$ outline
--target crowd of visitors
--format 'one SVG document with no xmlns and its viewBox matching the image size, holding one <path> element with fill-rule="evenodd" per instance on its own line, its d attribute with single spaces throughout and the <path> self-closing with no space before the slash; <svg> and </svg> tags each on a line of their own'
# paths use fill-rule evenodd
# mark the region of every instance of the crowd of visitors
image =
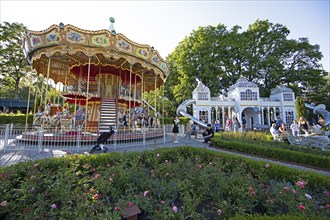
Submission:
<svg viewBox="0 0 330 220">
<path fill-rule="evenodd" d="M 291 131 L 293 136 L 298 136 L 302 135 L 306 136 L 313 135 L 318 135 L 323 133 L 322 128 L 324 124 L 324 119 L 321 117 L 319 117 L 318 121 L 314 120 L 311 125 L 305 117 L 301 116 L 298 121 L 296 120 L 293 121 L 289 128 Z M 275 140 L 281 140 L 286 137 L 289 133 L 287 129 L 286 124 L 280 119 L 273 123 L 270 129 L 270 132 Z M 280 127 L 279 125 L 280 122 Z"/>
</svg>

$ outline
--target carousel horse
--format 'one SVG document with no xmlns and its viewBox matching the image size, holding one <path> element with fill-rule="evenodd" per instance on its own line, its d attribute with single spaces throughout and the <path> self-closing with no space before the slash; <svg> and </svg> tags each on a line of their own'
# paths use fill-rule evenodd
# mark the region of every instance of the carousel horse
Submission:
<svg viewBox="0 0 330 220">
<path fill-rule="evenodd" d="M 35 126 L 39 126 L 44 125 L 48 127 L 59 127 L 61 119 L 65 117 L 65 116 L 62 111 L 61 113 L 60 111 L 53 115 L 51 115 L 51 113 L 50 108 L 46 108 L 46 110 L 45 111 L 41 111 L 43 110 L 39 108 L 37 113 L 35 114 L 35 118 L 33 124 Z"/>
<path fill-rule="evenodd" d="M 148 118 L 148 110 L 149 109 L 140 107 L 138 108 L 134 111 L 134 110 L 130 112 L 130 125 L 131 127 L 135 127 L 135 123 L 138 119 L 147 120 Z"/>
</svg>

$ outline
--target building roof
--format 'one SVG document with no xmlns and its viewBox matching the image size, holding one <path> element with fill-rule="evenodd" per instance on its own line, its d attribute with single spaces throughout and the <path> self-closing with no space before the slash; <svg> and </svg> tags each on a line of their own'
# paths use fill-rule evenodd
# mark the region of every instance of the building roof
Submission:
<svg viewBox="0 0 330 220">
<path fill-rule="evenodd" d="M 248 80 L 248 79 L 242 76 L 241 76 L 234 85 L 230 86 L 228 91 L 234 90 L 235 89 L 239 87 L 245 87 L 258 88 L 258 85 L 256 83 L 249 81 Z"/>
<path fill-rule="evenodd" d="M 210 91 L 208 87 L 204 85 L 201 81 L 198 81 L 198 85 L 197 86 L 193 92 L 193 93 L 200 92 L 209 92 Z"/>
<path fill-rule="evenodd" d="M 293 92 L 293 91 L 292 89 L 287 87 L 288 86 L 282 85 L 277 86 L 275 89 L 274 88 L 271 92 L 271 95 L 274 95 L 279 93 L 288 92 Z"/>
</svg>

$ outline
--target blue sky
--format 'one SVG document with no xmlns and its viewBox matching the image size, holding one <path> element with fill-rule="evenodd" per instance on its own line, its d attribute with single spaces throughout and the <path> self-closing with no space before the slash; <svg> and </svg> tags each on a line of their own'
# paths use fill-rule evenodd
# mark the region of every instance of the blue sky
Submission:
<svg viewBox="0 0 330 220">
<path fill-rule="evenodd" d="M 31 30 L 37 31 L 46 29 L 51 25 L 60 23 L 71 24 L 80 28 L 90 30 L 108 29 L 109 25 L 109 17 L 113 16 L 116 20 L 114 25 L 117 33 L 121 33 L 137 43 L 154 46 L 164 58 L 175 49 L 179 42 L 200 26 L 223 24 L 229 29 L 236 25 L 242 26 L 242 30 L 246 30 L 249 24 L 254 23 L 257 19 L 264 20 L 268 19 L 270 22 L 285 25 L 291 32 L 288 39 L 297 39 L 301 37 L 307 37 L 311 44 L 318 44 L 324 57 L 321 62 L 325 71 L 329 72 L 330 56 L 329 12 L 330 8 L 329 0 L 277 1 L 273 0 L 263 1 L 218 1 L 171 1 L 167 0 L 161 1 L 83 1 L 32 1 L 0 0 L 0 22 L 6 21 L 23 23 Z"/>
</svg>

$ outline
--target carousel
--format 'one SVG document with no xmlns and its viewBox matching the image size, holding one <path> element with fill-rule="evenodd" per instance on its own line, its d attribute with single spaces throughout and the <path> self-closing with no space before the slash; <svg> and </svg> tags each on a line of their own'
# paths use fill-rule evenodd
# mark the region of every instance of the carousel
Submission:
<svg viewBox="0 0 330 220">
<path fill-rule="evenodd" d="M 108 131 L 110 126 L 116 127 L 116 134 L 118 139 L 125 139 L 133 133 L 141 133 L 142 127 L 147 136 L 163 136 L 159 123 L 150 123 L 150 118 L 153 118 L 153 122 L 159 122 L 160 109 L 150 105 L 142 97 L 143 93 L 158 89 L 163 85 L 168 74 L 168 64 L 153 47 L 143 44 L 139 44 L 116 32 L 113 27 L 114 19 L 110 18 L 110 29 L 94 31 L 84 30 L 68 24 L 53 25 L 44 31 L 29 31 L 25 33 L 23 49 L 27 59 L 33 69 L 48 82 L 52 80 L 56 87 L 60 87 L 63 103 L 55 103 L 50 99 L 46 88 L 44 94 L 39 97 L 40 106 L 34 106 L 34 113 L 33 125 L 37 131 L 26 132 L 22 135 L 22 139 L 32 140 L 38 137 L 41 129 L 44 135 L 43 139 L 47 141 L 58 141 L 76 138 L 71 134 L 80 132 L 82 140 L 95 140 L 100 133 Z M 42 86 L 47 88 L 48 84 Z"/>
</svg>

